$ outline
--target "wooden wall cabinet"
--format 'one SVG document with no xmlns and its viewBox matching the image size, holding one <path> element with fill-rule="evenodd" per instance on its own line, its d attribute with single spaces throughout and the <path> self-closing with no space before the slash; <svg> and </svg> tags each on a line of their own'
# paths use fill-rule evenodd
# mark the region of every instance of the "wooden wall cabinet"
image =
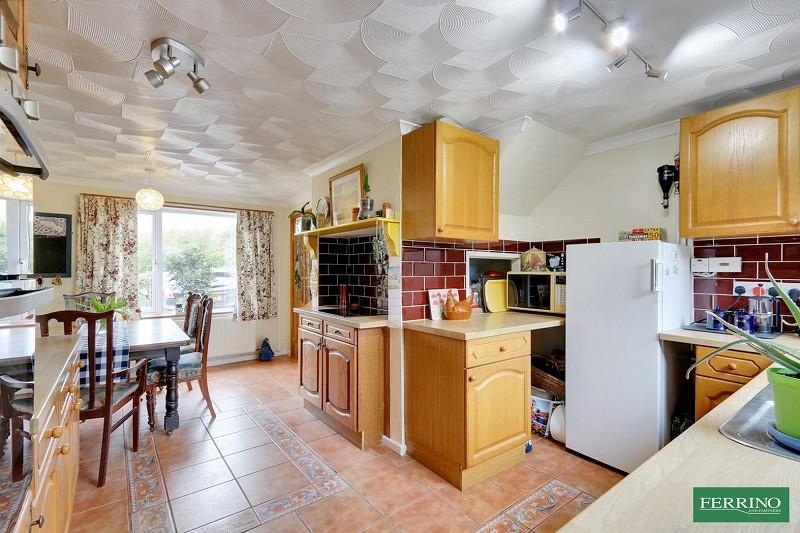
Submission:
<svg viewBox="0 0 800 533">
<path fill-rule="evenodd" d="M 792 233 L 800 232 L 800 87 L 724 107 L 682 119 L 680 125 L 680 150 L 681 158 L 680 199 L 681 203 L 680 222 L 681 235 L 685 237 L 702 237 Z"/>
<path fill-rule="evenodd" d="M 757 354 L 731 350 L 727 350 L 700 365 L 696 368 L 695 385 L 695 420 L 697 421 L 765 369 L 771 365 L 770 360 Z M 696 357 L 699 359 L 709 354 L 714 348 L 702 346 L 696 346 Z"/>
<path fill-rule="evenodd" d="M 4 30 L 6 41 L 5 45 L 16 47 L 18 51 L 19 61 L 19 77 L 23 85 L 28 88 L 28 73 L 27 69 L 28 63 L 28 0 L 2 0 L 0 3 L 0 14 L 3 18 Z"/>
<path fill-rule="evenodd" d="M 305 313 L 300 310 L 298 336 L 298 368 L 300 376 L 300 394 L 304 398 L 306 408 L 347 439 L 364 449 L 381 443 L 384 429 L 384 374 L 385 328 L 356 329 L 333 319 L 315 317 L 312 312 Z"/>
<path fill-rule="evenodd" d="M 406 439 L 409 455 L 457 487 L 463 490 L 523 460 L 525 443 L 530 439 L 530 333 L 495 336 L 469 342 L 411 330 L 404 330 L 406 404 Z M 519 338 L 525 338 L 524 347 L 519 345 Z"/>
<path fill-rule="evenodd" d="M 433 121 L 405 135 L 402 140 L 403 190 L 403 238 L 411 240 L 442 239 L 455 240 L 496 241 L 499 233 L 499 141 L 441 121 Z"/>
</svg>

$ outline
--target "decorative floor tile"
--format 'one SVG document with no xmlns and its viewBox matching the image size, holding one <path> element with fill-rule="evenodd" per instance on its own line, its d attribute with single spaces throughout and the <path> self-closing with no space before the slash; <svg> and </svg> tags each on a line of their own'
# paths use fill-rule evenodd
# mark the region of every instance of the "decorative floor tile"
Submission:
<svg viewBox="0 0 800 533">
<path fill-rule="evenodd" d="M 264 503 L 253 508 L 261 522 L 264 523 L 279 517 L 292 511 L 321 499 L 322 497 L 318 491 L 312 487 L 305 487 L 288 495 Z"/>
<path fill-rule="evenodd" d="M 553 480 L 524 500 L 507 510 L 505 513 L 524 526 L 530 528 L 534 528 L 540 524 L 548 517 L 561 507 L 580 494 L 579 490 L 560 481 Z"/>
<path fill-rule="evenodd" d="M 260 521 L 252 509 L 248 509 L 211 523 L 194 530 L 190 533 L 241 533 L 252 529 L 260 525 Z"/>
<path fill-rule="evenodd" d="M 175 531 L 168 504 L 163 504 L 155 505 L 148 508 L 132 513 L 131 518 L 132 533 L 173 533 Z"/>
<path fill-rule="evenodd" d="M 128 481 L 130 485 L 130 499 L 131 511 L 135 513 L 140 510 L 166 502 L 166 495 L 160 467 L 156 452 L 154 441 L 152 435 L 141 435 L 139 442 L 139 452 L 134 452 L 126 447 L 128 474 Z"/>
<path fill-rule="evenodd" d="M 478 530 L 478 533 L 520 533 L 528 531 L 528 529 L 524 527 L 507 515 L 499 515 L 499 516 L 488 522 Z"/>
</svg>

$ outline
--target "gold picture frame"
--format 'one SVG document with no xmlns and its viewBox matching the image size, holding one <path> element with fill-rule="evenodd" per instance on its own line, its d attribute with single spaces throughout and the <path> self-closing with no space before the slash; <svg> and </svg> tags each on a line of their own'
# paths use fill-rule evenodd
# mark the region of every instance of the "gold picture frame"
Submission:
<svg viewBox="0 0 800 533">
<path fill-rule="evenodd" d="M 353 208 L 359 207 L 364 184 L 365 174 L 365 168 L 363 164 L 359 164 L 334 176 L 329 179 L 329 192 L 331 219 L 334 226 L 352 221 Z"/>
</svg>

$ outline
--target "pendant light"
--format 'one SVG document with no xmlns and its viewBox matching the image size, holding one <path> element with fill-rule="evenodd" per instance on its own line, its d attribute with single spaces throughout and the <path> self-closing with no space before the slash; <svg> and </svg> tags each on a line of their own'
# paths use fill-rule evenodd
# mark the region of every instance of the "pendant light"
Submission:
<svg viewBox="0 0 800 533">
<path fill-rule="evenodd" d="M 152 211 L 156 211 L 162 208 L 164 204 L 164 197 L 159 191 L 151 187 L 153 169 L 144 169 L 148 174 L 148 186 L 137 191 L 135 198 L 138 207 L 144 210 Z"/>
</svg>

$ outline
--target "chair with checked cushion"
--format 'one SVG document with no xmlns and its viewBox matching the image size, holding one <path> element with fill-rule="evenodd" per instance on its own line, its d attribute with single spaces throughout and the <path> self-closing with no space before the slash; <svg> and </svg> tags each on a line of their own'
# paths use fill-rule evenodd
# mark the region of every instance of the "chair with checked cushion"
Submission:
<svg viewBox="0 0 800 533">
<path fill-rule="evenodd" d="M 180 350 L 181 355 L 194 352 L 198 327 L 201 320 L 200 308 L 201 302 L 205 296 L 198 293 L 189 292 L 185 306 L 185 311 L 183 329 L 186 334 L 190 337 L 192 343 L 186 346 L 182 346 Z M 192 382 L 187 380 L 187 386 L 190 391 L 192 390 Z"/>
<path fill-rule="evenodd" d="M 209 392 L 207 377 L 207 368 L 208 350 L 212 319 L 213 299 L 205 295 L 200 302 L 198 328 L 193 352 L 182 353 L 178 365 L 178 383 L 197 381 L 212 417 L 216 416 Z M 149 425 L 151 430 L 155 430 L 155 405 L 157 389 L 161 388 L 166 386 L 166 360 L 163 356 L 151 360 L 148 366 L 146 392 Z"/>
<path fill-rule="evenodd" d="M 4 420 L 3 424 L 10 424 L 12 475 L 12 482 L 20 481 L 23 477 L 23 438 L 30 438 L 30 434 L 24 430 L 23 420 L 31 420 L 33 409 L 33 381 L 21 381 L 7 375 L 1 375 L 0 380 L 0 415 Z M 3 441 L 0 445 L 0 453 L 8 434 L 0 430 L 0 437 Z"/>
<path fill-rule="evenodd" d="M 134 452 L 138 451 L 139 435 L 139 405 L 145 390 L 146 373 L 148 358 L 141 359 L 129 368 L 113 372 L 113 360 L 109 363 L 108 358 L 113 358 L 113 325 L 114 311 L 99 313 L 67 310 L 35 316 L 35 321 L 39 325 L 41 337 L 49 336 L 49 321 L 54 320 L 62 323 L 65 335 L 72 335 L 75 321 L 81 320 L 87 325 L 88 341 L 87 345 L 89 384 L 81 387 L 81 402 L 80 421 L 103 418 L 103 431 L 99 473 L 97 486 L 101 487 L 105 484 L 110 444 L 110 435 L 132 417 L 133 433 L 132 448 Z M 106 373 L 104 383 L 97 384 L 97 363 L 96 344 L 97 324 L 105 320 L 106 334 L 105 361 Z M 112 425 L 112 415 L 130 403 L 133 407 Z M 125 381 L 116 383 L 113 381 L 126 377 Z"/>
</svg>

